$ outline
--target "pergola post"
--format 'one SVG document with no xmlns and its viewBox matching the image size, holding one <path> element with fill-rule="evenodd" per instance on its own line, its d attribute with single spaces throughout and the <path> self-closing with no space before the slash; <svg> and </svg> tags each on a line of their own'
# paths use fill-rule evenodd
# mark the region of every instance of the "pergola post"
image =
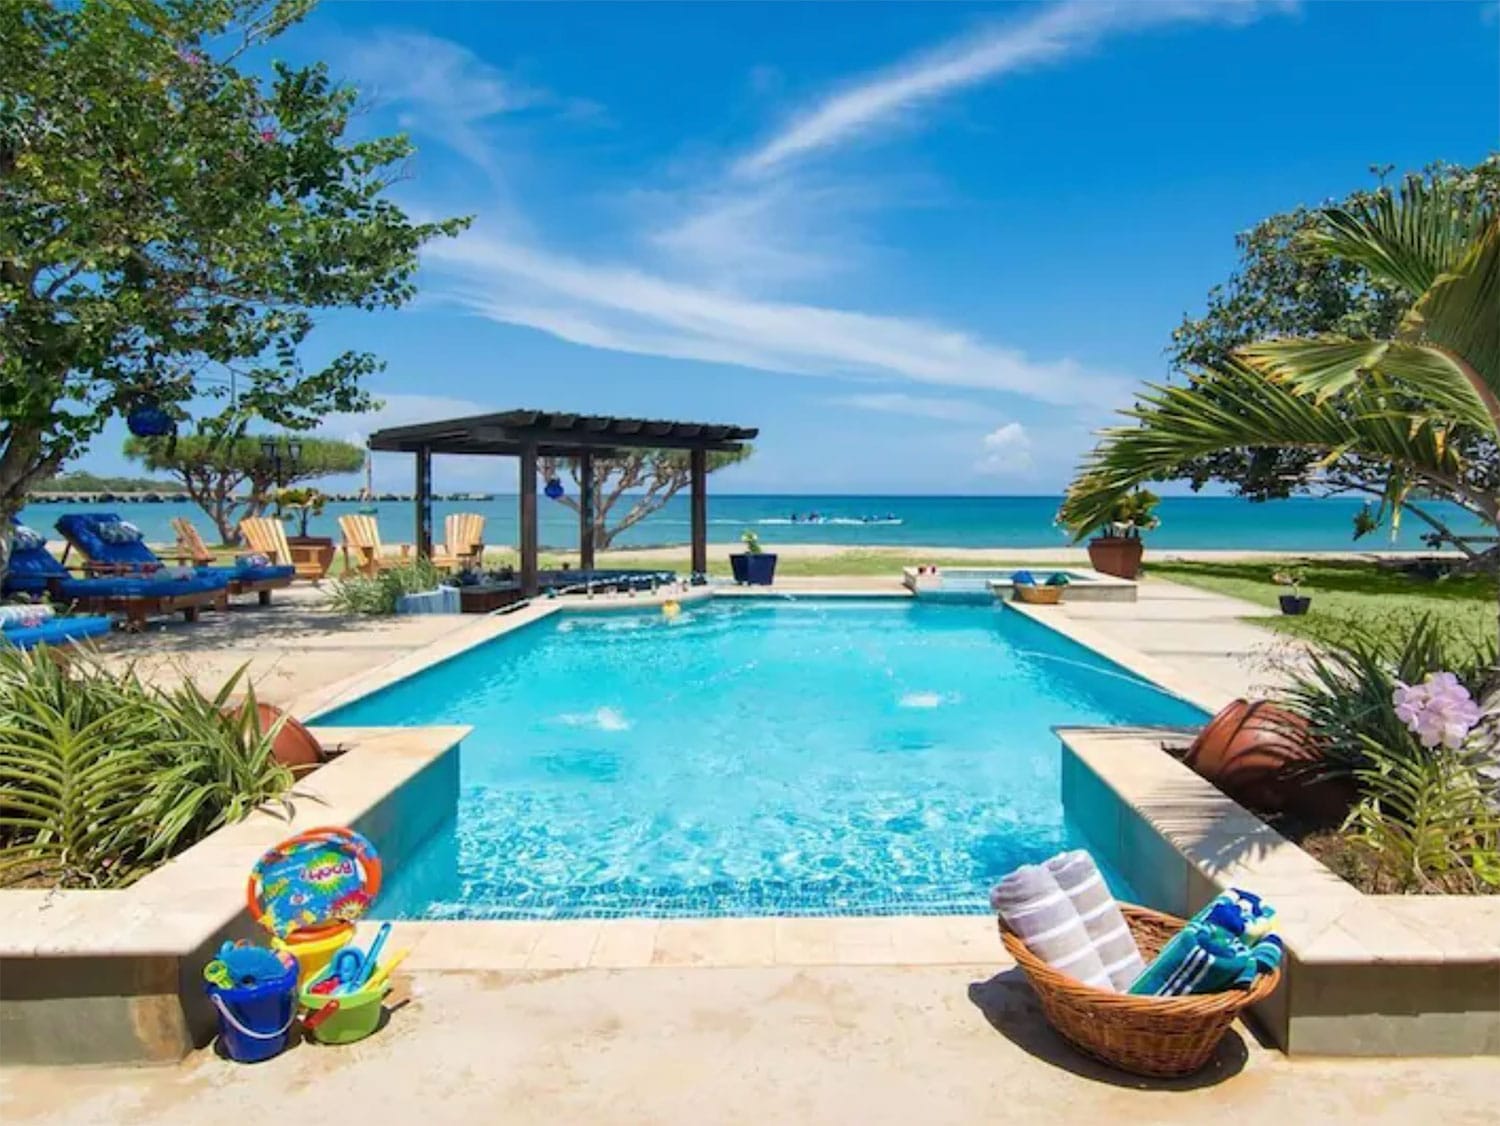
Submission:
<svg viewBox="0 0 1500 1126">
<path fill-rule="evenodd" d="M 692 448 L 689 459 L 691 500 L 691 569 L 693 581 L 699 581 L 700 575 L 705 581 L 708 569 L 707 554 L 707 507 L 706 496 L 707 452 L 701 448 Z"/>
<path fill-rule="evenodd" d="M 579 543 L 580 569 L 587 572 L 595 569 L 595 543 L 594 534 L 595 512 L 595 495 L 594 456 L 591 451 L 579 454 L 578 460 L 580 487 L 580 539 Z"/>
<path fill-rule="evenodd" d="M 430 559 L 432 554 L 431 454 L 430 447 L 422 446 L 416 450 L 415 506 L 415 546 L 418 557 Z"/>
<path fill-rule="evenodd" d="M 538 446 L 535 441 L 527 441 L 521 447 L 519 453 L 519 541 L 521 594 L 523 598 L 534 598 L 539 592 L 538 569 L 538 527 L 537 478 Z"/>
</svg>

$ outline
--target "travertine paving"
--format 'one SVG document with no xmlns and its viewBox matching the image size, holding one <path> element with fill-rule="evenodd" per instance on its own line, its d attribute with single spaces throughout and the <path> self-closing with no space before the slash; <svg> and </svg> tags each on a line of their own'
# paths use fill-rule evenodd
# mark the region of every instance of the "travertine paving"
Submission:
<svg viewBox="0 0 1500 1126">
<path fill-rule="evenodd" d="M 1493 1123 L 1497 1065 L 1494 1060 L 1290 1061 L 1233 1032 L 1207 1071 L 1184 1082 L 1156 1083 L 1120 1075 L 1075 1053 L 1045 1027 L 1025 982 L 995 958 L 950 967 L 663 968 L 614 971 L 418 974 L 402 980 L 388 1024 L 367 1041 L 343 1048 L 304 1044 L 267 1063 L 241 1067 L 203 1051 L 172 1068 L 0 1070 L 0 1118 L 7 1123 L 47 1126 L 256 1122 L 462 1123 L 838 1123 L 1113 1122 L 1202 1124 L 1258 1116 L 1277 1123 Z"/>
</svg>

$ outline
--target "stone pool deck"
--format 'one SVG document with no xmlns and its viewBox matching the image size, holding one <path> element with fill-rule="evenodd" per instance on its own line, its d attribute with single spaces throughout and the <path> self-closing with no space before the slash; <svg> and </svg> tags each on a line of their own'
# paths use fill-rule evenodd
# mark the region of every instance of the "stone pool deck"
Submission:
<svg viewBox="0 0 1500 1126">
<path fill-rule="evenodd" d="M 1208 1070 L 1186 1081 L 1157 1083 L 1120 1076 L 1074 1053 L 1043 1025 L 1027 986 L 1000 958 L 953 966 L 595 970 L 567 973 L 417 973 L 399 982 L 397 997 L 409 998 L 371 1040 L 338 1049 L 304 1044 L 265 1064 L 238 1067 L 205 1050 L 167 1068 L 0 1069 L 0 1121 L 31 1126 L 197 1124 L 254 1118 L 258 1122 L 466 1123 L 969 1123 L 1017 1118 L 1027 1122 L 1192 1124 L 1265 1115 L 1279 1124 L 1442 1122 L 1452 1126 L 1493 1122 L 1497 1066 L 1493 1060 L 1288 1060 L 1240 1032 L 1231 1033 Z"/>
<path fill-rule="evenodd" d="M 118 667 L 134 662 L 140 674 L 163 684 L 189 678 L 212 690 L 245 664 L 262 700 L 302 710 L 331 698 L 337 687 L 424 662 L 419 658 L 454 652 L 502 631 L 494 623 L 519 620 L 515 614 L 502 617 L 424 615 L 384 618 L 351 617 L 328 610 L 324 591 L 300 586 L 277 594 L 274 606 L 262 608 L 239 603 L 227 614 L 207 614 L 196 624 L 176 620 L 154 623 L 144 634 L 113 634 L 101 644 L 107 661 Z M 1040 620 L 1051 622 L 1105 653 L 1122 648 L 1148 657 L 1174 680 L 1168 686 L 1194 697 L 1233 698 L 1275 681 L 1265 662 L 1267 653 L 1287 645 L 1278 635 L 1241 619 L 1275 615 L 1264 607 L 1164 580 L 1146 580 L 1135 603 L 1075 603 L 1030 611 Z M 779 580 L 771 594 L 856 594 L 909 596 L 897 571 L 888 576 L 796 577 Z M 596 606 L 649 604 L 650 598 L 596 598 Z M 557 604 L 543 602 L 516 614 L 531 618 Z"/>
</svg>

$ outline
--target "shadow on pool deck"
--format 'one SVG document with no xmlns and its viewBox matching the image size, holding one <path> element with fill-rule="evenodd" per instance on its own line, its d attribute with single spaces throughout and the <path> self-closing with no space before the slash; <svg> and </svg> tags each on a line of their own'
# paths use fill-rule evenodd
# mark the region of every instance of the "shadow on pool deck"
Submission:
<svg viewBox="0 0 1500 1126">
<path fill-rule="evenodd" d="M 1114 1086 L 1138 1090 L 1183 1091 L 1215 1086 L 1242 1072 L 1248 1059 L 1248 1050 L 1240 1033 L 1231 1027 L 1206 1066 L 1192 1075 L 1172 1080 L 1135 1076 L 1098 1061 L 1074 1048 L 1047 1023 L 1037 999 L 1023 972 L 1014 966 L 985 981 L 970 983 L 967 996 L 994 1029 L 1032 1057 L 1066 1070 L 1082 1078 Z"/>
</svg>

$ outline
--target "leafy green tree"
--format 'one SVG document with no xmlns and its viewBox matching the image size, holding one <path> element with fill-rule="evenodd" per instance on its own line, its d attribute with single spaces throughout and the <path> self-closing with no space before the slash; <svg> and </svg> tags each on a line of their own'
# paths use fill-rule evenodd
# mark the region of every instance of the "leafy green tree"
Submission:
<svg viewBox="0 0 1500 1126">
<path fill-rule="evenodd" d="M 1413 302 L 1412 293 L 1355 259 L 1306 252 L 1307 242 L 1325 221 L 1323 209 L 1298 208 L 1266 219 L 1236 237 L 1241 262 L 1227 282 L 1211 290 L 1203 316 L 1186 318 L 1174 332 L 1169 357 L 1174 371 L 1193 385 L 1202 371 L 1218 370 L 1239 349 L 1262 339 L 1332 336 L 1385 340 L 1394 336 Z M 1196 489 L 1213 480 L 1230 484 L 1238 494 L 1258 501 L 1309 492 L 1384 493 L 1385 468 L 1351 453 L 1325 464 L 1320 456 L 1296 446 L 1246 446 L 1194 457 L 1168 475 L 1189 480 Z M 1425 172 L 1460 207 L 1473 211 L 1500 203 L 1500 156 L 1493 156 L 1475 167 L 1434 163 Z M 1382 194 L 1379 189 L 1356 191 L 1337 206 L 1355 212 L 1372 205 Z M 1373 529 L 1371 520 L 1356 524 L 1356 535 Z"/>
<path fill-rule="evenodd" d="M 125 455 L 142 463 L 148 471 L 168 473 L 211 518 L 224 544 L 238 541 L 237 523 L 245 517 L 258 515 L 275 499 L 274 492 L 293 483 L 359 471 L 366 455 L 361 447 L 342 441 L 287 435 L 276 437 L 282 453 L 279 463 L 265 459 L 261 436 L 251 435 L 225 439 L 212 435 L 186 435 L 173 438 L 127 439 Z M 299 443 L 297 460 L 289 458 L 289 442 Z"/>
<path fill-rule="evenodd" d="M 617 457 L 595 457 L 594 547 L 599 550 L 608 549 L 618 536 L 664 506 L 675 495 L 690 484 L 689 453 L 679 450 L 641 449 L 620 452 Z M 538 464 L 543 478 L 559 477 L 565 469 L 571 476 L 575 487 L 558 500 L 564 506 L 581 513 L 578 491 L 581 487 L 579 463 L 574 459 L 542 458 Z M 707 456 L 708 473 L 745 460 L 753 450 L 746 446 L 735 452 L 711 451 Z M 612 515 L 627 495 L 631 496 L 630 506 L 611 522 Z"/>
<path fill-rule="evenodd" d="M 1119 498 L 1144 482 L 1180 472 L 1194 460 L 1234 450 L 1295 449 L 1310 455 L 1314 471 L 1334 472 L 1350 457 L 1378 472 L 1381 517 L 1410 509 L 1441 530 L 1443 525 L 1414 500 L 1430 497 L 1453 502 L 1500 534 L 1500 278 L 1500 208 L 1438 177 L 1410 176 L 1395 194 L 1386 190 L 1355 206 L 1329 208 L 1302 242 L 1302 253 L 1357 264 L 1381 285 L 1403 294 L 1408 307 L 1389 338 L 1338 336 L 1276 339 L 1246 346 L 1215 368 L 1202 370 L 1186 387 L 1150 386 L 1126 414 L 1135 424 L 1106 430 L 1068 492 L 1061 517 L 1079 536 L 1102 524 Z M 1452 540 L 1477 565 L 1500 569 L 1500 546 Z"/>
<path fill-rule="evenodd" d="M 31 486 L 83 451 L 110 417 L 157 403 L 180 419 L 199 417 L 199 433 L 237 433 L 250 416 L 290 430 L 308 429 L 329 412 L 361 411 L 372 404 L 360 381 L 380 366 L 371 354 L 349 351 L 310 371 L 298 359 L 317 308 L 395 308 L 412 297 L 418 247 L 431 238 L 460 232 L 466 220 L 415 224 L 384 195 L 413 149 L 403 135 L 351 141 L 344 135 L 358 93 L 331 80 L 324 64 L 299 67 L 273 61 L 268 78 L 239 69 L 243 54 L 266 45 L 307 13 L 313 0 L 93 0 L 83 3 L 8 0 L 0 6 L 0 372 L 0 574 L 9 548 L 10 520 Z"/>
</svg>

